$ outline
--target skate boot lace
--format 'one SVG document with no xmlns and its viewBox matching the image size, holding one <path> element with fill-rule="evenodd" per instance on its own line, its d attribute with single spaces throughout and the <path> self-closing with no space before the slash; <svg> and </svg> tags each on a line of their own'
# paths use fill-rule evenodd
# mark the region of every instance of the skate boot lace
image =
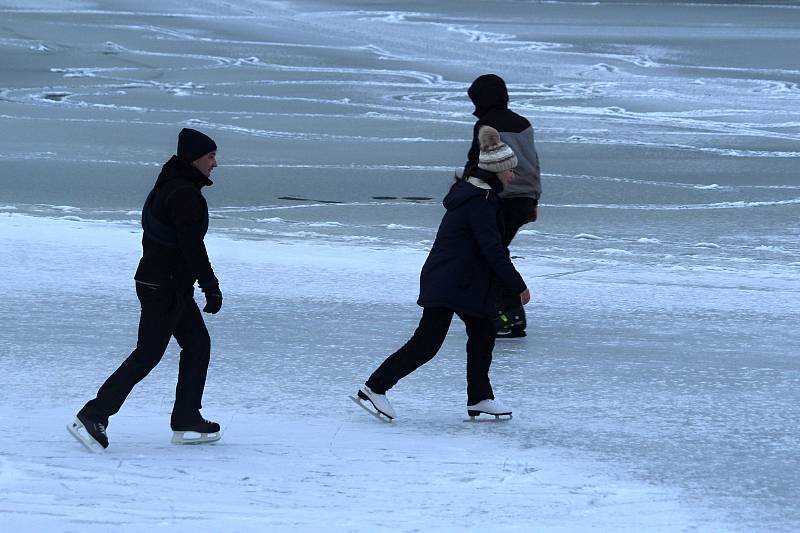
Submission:
<svg viewBox="0 0 800 533">
<path fill-rule="evenodd" d="M 101 434 L 106 435 L 106 430 L 104 424 L 98 422 L 98 423 L 95 424 L 96 428 Z"/>
</svg>

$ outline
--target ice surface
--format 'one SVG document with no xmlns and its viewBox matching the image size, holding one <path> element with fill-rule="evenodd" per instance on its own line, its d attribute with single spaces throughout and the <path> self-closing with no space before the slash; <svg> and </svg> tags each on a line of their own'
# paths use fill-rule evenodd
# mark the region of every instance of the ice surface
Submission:
<svg viewBox="0 0 800 533">
<path fill-rule="evenodd" d="M 526 378 L 498 353 L 497 387 L 520 407 L 512 425 L 482 428 L 464 424 L 462 334 L 456 331 L 426 380 L 398 389 L 396 403 L 403 417 L 390 427 L 375 422 L 346 400 L 381 355 L 405 336 L 413 318 L 414 279 L 424 255 L 414 250 L 375 250 L 315 244 L 234 241 L 214 236 L 208 246 L 225 281 L 225 312 L 209 319 L 215 354 L 206 394 L 206 415 L 221 421 L 225 437 L 219 444 L 202 448 L 170 447 L 168 419 L 175 368 L 175 350 L 138 388 L 108 429 L 112 446 L 101 456 L 90 456 L 67 436 L 62 424 L 120 360 L 134 338 L 137 311 L 130 295 L 129 265 L 136 261 L 138 234 L 120 226 L 0 214 L 0 245 L 15 265 L 3 261 L 8 283 L 39 295 L 12 296 L 4 320 L 2 371 L 14 385 L 3 389 L 2 416 L 16 422 L 7 430 L 0 465 L 4 521 L 15 531 L 43 529 L 121 530 L 202 528 L 253 531 L 288 528 L 314 530 L 493 528 L 567 530 L 582 526 L 631 531 L 642 528 L 665 531 L 711 520 L 680 500 L 680 491 L 631 479 L 589 453 L 557 448 L 551 438 L 536 436 L 550 425 L 534 398 L 523 399 Z M 93 250 L 87 263 L 86 246 Z"/>
<path fill-rule="evenodd" d="M 0 373 L 0 413 L 6 422 L 0 453 L 0 517 L 9 531 L 207 530 L 776 531 L 800 530 L 799 438 L 800 182 L 797 163 L 800 134 L 800 10 L 793 2 L 492 2 L 438 2 L 97 1 L 0 2 Z M 491 70 L 509 79 L 512 107 L 533 120 L 545 180 L 538 221 L 517 236 L 511 251 L 533 294 L 528 337 L 497 346 L 491 374 L 497 394 L 516 412 L 510 424 L 464 425 L 464 332 L 455 325 L 438 357 L 389 392 L 401 418 L 391 425 L 377 423 L 346 399 L 382 359 L 406 340 L 416 326 L 418 275 L 443 210 L 439 201 L 464 159 L 474 118 L 464 92 L 474 77 Z M 139 209 L 159 167 L 173 152 L 176 131 L 185 125 L 211 133 L 220 147 L 214 186 L 205 190 L 212 210 L 208 248 L 226 298 L 221 314 L 207 317 L 214 348 L 203 414 L 223 424 L 223 441 L 206 447 L 171 447 L 168 421 L 177 366 L 175 345 L 110 423 L 111 447 L 101 456 L 89 456 L 63 427 L 134 346 L 138 308 L 131 279 L 139 254 Z"/>
</svg>

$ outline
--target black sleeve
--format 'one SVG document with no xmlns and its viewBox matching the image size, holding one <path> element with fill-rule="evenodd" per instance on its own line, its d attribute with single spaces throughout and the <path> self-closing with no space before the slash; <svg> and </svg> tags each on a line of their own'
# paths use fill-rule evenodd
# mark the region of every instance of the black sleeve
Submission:
<svg viewBox="0 0 800 533">
<path fill-rule="evenodd" d="M 207 207 L 205 202 L 196 190 L 191 187 L 184 187 L 175 191 L 167 200 L 168 213 L 176 229 L 178 246 L 186 260 L 191 273 L 197 279 L 202 290 L 218 284 L 218 281 L 212 269 L 204 242 L 204 223 Z"/>
<path fill-rule="evenodd" d="M 483 124 L 479 121 L 474 124 L 472 143 L 468 152 L 467 158 L 462 175 L 465 179 L 468 177 L 466 174 L 470 168 L 478 163 L 480 151 L 480 147 L 477 134 L 478 130 Z"/>
<path fill-rule="evenodd" d="M 514 266 L 510 258 L 508 250 L 503 244 L 496 216 L 496 210 L 487 199 L 475 198 L 472 202 L 469 213 L 469 223 L 482 254 L 488 262 L 491 269 L 503 285 L 522 293 L 527 287 L 523 279 Z"/>
</svg>

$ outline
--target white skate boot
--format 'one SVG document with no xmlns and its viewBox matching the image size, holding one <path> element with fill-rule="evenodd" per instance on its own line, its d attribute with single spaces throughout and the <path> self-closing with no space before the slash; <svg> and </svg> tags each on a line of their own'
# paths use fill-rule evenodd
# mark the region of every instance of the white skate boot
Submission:
<svg viewBox="0 0 800 533">
<path fill-rule="evenodd" d="M 357 397 L 351 397 L 356 403 L 369 412 L 379 418 L 381 414 L 390 421 L 396 418 L 396 414 L 388 399 L 385 394 L 377 394 L 365 385 L 358 390 Z M 369 402 L 375 411 L 374 412 L 364 403 Z"/>
<path fill-rule="evenodd" d="M 481 414 L 493 415 L 495 420 L 508 420 L 512 418 L 512 410 L 498 401 L 493 399 L 486 399 L 472 405 L 467 405 L 468 414 L 470 418 L 468 421 L 477 421 L 477 417 Z"/>
</svg>

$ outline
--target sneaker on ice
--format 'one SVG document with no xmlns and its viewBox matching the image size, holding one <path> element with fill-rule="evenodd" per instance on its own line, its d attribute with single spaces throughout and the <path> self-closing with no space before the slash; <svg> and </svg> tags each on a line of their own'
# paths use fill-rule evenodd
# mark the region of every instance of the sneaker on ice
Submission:
<svg viewBox="0 0 800 533">
<path fill-rule="evenodd" d="M 358 397 L 364 401 L 369 401 L 378 412 L 390 419 L 396 418 L 396 414 L 385 394 L 379 394 L 374 392 L 368 387 L 365 385 L 358 390 Z"/>
<path fill-rule="evenodd" d="M 486 399 L 472 405 L 467 405 L 468 415 L 471 417 L 475 417 L 481 414 L 487 414 L 497 416 L 505 415 L 512 416 L 512 410 L 497 400 L 493 399 Z"/>
<path fill-rule="evenodd" d="M 498 339 L 507 338 L 505 339 L 514 338 L 520 338 L 528 336 L 525 331 L 521 329 L 515 328 L 502 328 L 496 332 L 496 338 Z"/>
<path fill-rule="evenodd" d="M 506 311 L 500 309 L 497 316 L 494 320 L 495 330 L 525 330 L 527 323 L 524 308 L 520 306 L 514 309 Z"/>
<path fill-rule="evenodd" d="M 105 424 L 98 420 L 90 418 L 86 414 L 79 412 L 73 422 L 67 426 L 69 432 L 90 451 L 94 452 L 98 452 L 102 451 L 108 447 L 109 443 L 107 436 Z"/>
</svg>

